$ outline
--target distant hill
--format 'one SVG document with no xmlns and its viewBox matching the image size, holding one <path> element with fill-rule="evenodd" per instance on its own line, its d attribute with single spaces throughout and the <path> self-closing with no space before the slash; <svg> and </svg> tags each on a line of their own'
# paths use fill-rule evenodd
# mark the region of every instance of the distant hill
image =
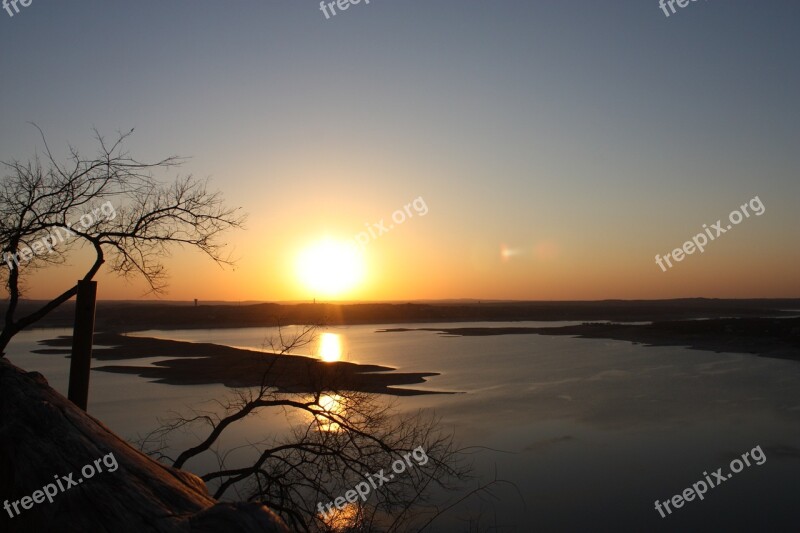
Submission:
<svg viewBox="0 0 800 533">
<path fill-rule="evenodd" d="M 625 322 L 702 318 L 790 316 L 800 314 L 800 299 L 759 299 L 735 300 L 698 298 L 666 300 L 634 300 L 519 302 L 488 302 L 484 301 L 417 303 L 360 303 L 356 304 L 268 303 L 246 304 L 238 303 L 204 304 L 195 307 L 193 302 L 129 302 L 109 301 L 97 302 L 96 331 L 129 331 L 147 329 L 232 328 L 314 323 L 332 325 L 487 321 L 591 321 L 606 320 Z M 68 302 L 38 323 L 36 327 L 72 327 L 74 303 Z M 22 312 L 33 310 L 42 302 L 24 301 L 19 305 Z M 4 311 L 5 302 L 0 307 Z"/>
</svg>

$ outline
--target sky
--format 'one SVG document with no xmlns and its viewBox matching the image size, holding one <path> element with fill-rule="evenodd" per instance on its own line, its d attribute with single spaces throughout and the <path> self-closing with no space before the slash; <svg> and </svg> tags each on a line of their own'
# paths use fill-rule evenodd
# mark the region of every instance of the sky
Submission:
<svg viewBox="0 0 800 533">
<path fill-rule="evenodd" d="M 92 128 L 106 135 L 135 128 L 127 149 L 140 160 L 176 154 L 189 158 L 183 167 L 159 178 L 169 181 L 181 173 L 206 178 L 249 217 L 245 229 L 224 236 L 238 262 L 235 268 L 221 268 L 196 251 L 177 248 L 164 261 L 171 275 L 166 300 L 401 300 L 458 298 L 540 300 L 647 299 L 689 297 L 800 297 L 799 199 L 800 195 L 800 34 L 796 30 L 800 6 L 795 0 L 712 0 L 693 2 L 666 17 L 656 0 L 464 1 L 370 0 L 326 18 L 318 2 L 304 0 L 128 2 L 34 0 L 12 17 L 0 10 L 0 160 L 28 159 L 43 147 L 32 121 L 42 128 L 54 153 L 64 158 L 70 145 L 89 155 L 96 150 Z M 301 276 L 311 263 L 328 263 L 318 243 L 348 240 L 382 222 L 390 230 L 370 238 L 346 272 L 358 272 L 349 288 L 328 293 Z M 765 208 L 665 271 L 653 258 L 666 255 L 755 197 Z M 91 265 L 89 256 L 77 253 L 69 266 L 39 271 L 27 281 L 26 298 L 51 298 L 69 287 Z M 126 281 L 106 272 L 97 277 L 101 299 L 152 298 L 142 280 Z M 392 225 L 392 214 L 410 204 L 404 222 Z"/>
</svg>

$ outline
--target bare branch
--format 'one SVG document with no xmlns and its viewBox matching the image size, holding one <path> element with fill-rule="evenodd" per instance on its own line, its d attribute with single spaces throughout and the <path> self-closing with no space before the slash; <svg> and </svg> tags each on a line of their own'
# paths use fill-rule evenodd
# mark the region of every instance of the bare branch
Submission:
<svg viewBox="0 0 800 533">
<path fill-rule="evenodd" d="M 59 163 L 51 150 L 41 129 L 33 124 L 40 134 L 44 148 L 44 161 L 37 156 L 25 162 L 14 160 L 0 163 L 5 173 L 0 189 L 0 252 L 9 269 L 0 268 L 0 279 L 9 297 L 0 338 L 0 353 L 15 334 L 39 320 L 75 294 L 74 286 L 27 316 L 18 318 L 16 314 L 26 275 L 38 269 L 62 265 L 71 253 L 87 244 L 94 250 L 94 258 L 82 279 L 91 280 L 103 266 L 123 277 L 142 277 L 152 293 L 160 294 L 166 289 L 167 275 L 164 262 L 175 245 L 198 249 L 220 266 L 230 266 L 234 262 L 225 251 L 223 232 L 244 226 L 245 217 L 238 208 L 227 207 L 220 193 L 209 189 L 207 181 L 185 176 L 164 184 L 153 174 L 181 165 L 184 160 L 174 155 L 154 162 L 142 162 L 130 156 L 123 146 L 134 130 L 119 134 L 109 142 L 95 130 L 99 150 L 95 156 L 86 158 L 71 146 L 65 163 Z"/>
</svg>

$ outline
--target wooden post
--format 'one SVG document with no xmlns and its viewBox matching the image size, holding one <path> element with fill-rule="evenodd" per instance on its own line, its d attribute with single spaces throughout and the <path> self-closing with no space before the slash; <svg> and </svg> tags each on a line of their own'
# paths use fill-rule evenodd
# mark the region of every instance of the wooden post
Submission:
<svg viewBox="0 0 800 533">
<path fill-rule="evenodd" d="M 85 411 L 87 410 L 91 358 L 93 339 L 95 312 L 97 281 L 79 280 L 78 286 L 75 310 L 75 316 L 72 351 L 70 370 L 68 398 L 78 407 Z"/>
</svg>

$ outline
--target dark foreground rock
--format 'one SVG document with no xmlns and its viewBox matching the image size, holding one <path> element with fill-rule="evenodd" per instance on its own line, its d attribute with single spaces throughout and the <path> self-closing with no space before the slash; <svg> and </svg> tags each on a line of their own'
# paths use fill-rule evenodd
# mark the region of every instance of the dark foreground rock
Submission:
<svg viewBox="0 0 800 533">
<path fill-rule="evenodd" d="M 209 496 L 204 483 L 196 476 L 161 464 L 140 453 L 98 421 L 80 410 L 50 387 L 40 374 L 25 372 L 0 357 L 0 506 L 0 532 L 57 532 L 61 533 L 130 532 L 210 533 L 215 532 L 289 532 L 282 521 L 264 505 L 219 503 Z M 61 486 L 50 502 L 41 490 L 49 484 L 51 493 Z M 93 475 L 89 476 L 85 465 L 92 465 Z M 13 509 L 16 501 L 19 514 Z"/>
</svg>

